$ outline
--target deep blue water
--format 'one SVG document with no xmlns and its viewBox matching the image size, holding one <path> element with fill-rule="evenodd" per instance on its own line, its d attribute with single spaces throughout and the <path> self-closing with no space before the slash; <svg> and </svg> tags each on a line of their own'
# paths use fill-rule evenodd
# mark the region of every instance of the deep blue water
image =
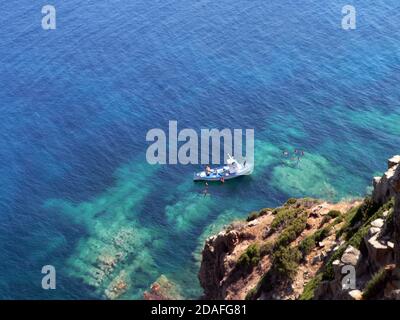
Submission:
<svg viewBox="0 0 400 320">
<path fill-rule="evenodd" d="M 358 11 L 356 31 L 341 30 L 341 9 L 344 4 L 329 0 L 279 1 L 220 0 L 130 1 L 52 1 L 57 10 L 57 31 L 41 30 L 41 9 L 43 1 L 22 0 L 17 3 L 3 1 L 0 7 L 0 112 L 0 298 L 41 298 L 52 299 L 101 298 L 113 279 L 121 277 L 130 284 L 123 299 L 139 298 L 162 273 L 180 286 L 185 297 L 194 298 L 201 294 L 197 279 L 198 253 L 204 238 L 235 218 L 245 217 L 249 211 L 278 204 L 293 196 L 312 196 L 335 200 L 366 195 L 373 175 L 383 171 L 388 157 L 399 152 L 400 138 L 400 6 L 397 0 L 351 1 Z M 151 167 L 145 163 L 146 132 L 153 127 L 167 129 L 169 120 L 178 120 L 179 128 L 254 128 L 256 133 L 256 175 L 236 181 L 210 186 L 211 198 L 198 196 L 203 187 L 192 183 L 191 176 L 196 166 L 171 166 Z M 121 253 L 124 258 L 98 287 L 93 286 L 93 273 L 101 257 Z M 41 267 L 48 263 L 57 268 L 57 290 L 41 290 Z M 307 151 L 299 166 L 282 165 L 281 151 L 299 148 Z M 123 235 L 123 245 L 115 246 L 115 237 Z"/>
</svg>

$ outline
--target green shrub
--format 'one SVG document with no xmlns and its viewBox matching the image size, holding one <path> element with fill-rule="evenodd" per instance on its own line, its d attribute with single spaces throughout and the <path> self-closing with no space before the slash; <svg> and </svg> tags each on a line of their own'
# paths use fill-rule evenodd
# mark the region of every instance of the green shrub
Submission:
<svg viewBox="0 0 400 320">
<path fill-rule="evenodd" d="M 278 238 L 276 242 L 276 247 L 284 246 L 289 244 L 297 238 L 304 230 L 306 228 L 307 216 L 303 214 L 292 221 L 290 223 L 282 232 Z"/>
<path fill-rule="evenodd" d="M 263 216 L 268 214 L 268 213 L 273 211 L 273 209 L 269 208 L 264 208 L 260 210 L 259 215 L 259 216 Z"/>
<path fill-rule="evenodd" d="M 361 206 L 352 209 L 347 212 L 344 217 L 345 219 L 345 223 L 341 229 L 336 233 L 337 238 L 338 238 L 344 235 L 345 240 L 350 240 L 360 229 L 359 225 L 365 225 L 370 222 L 382 216 L 383 212 L 392 208 L 394 203 L 393 199 L 389 200 L 387 203 L 380 207 L 373 202 L 371 198 L 366 198 Z M 359 239 L 360 234 L 358 234 L 357 237 Z M 365 229 L 364 232 L 365 235 Z M 361 242 L 357 241 L 355 242 Z"/>
<path fill-rule="evenodd" d="M 328 216 L 330 215 L 325 215 L 322 219 L 320 225 L 321 226 L 322 226 L 327 223 L 331 220 L 332 220 L 332 217 Z"/>
<path fill-rule="evenodd" d="M 250 213 L 246 220 L 248 222 L 249 222 L 258 218 L 259 216 L 259 212 L 255 211 L 254 211 Z"/>
<path fill-rule="evenodd" d="M 253 288 L 250 290 L 249 291 L 246 295 L 245 298 L 245 300 L 254 300 L 255 297 L 257 293 L 257 288 L 255 288 L 257 287 Z"/>
<path fill-rule="evenodd" d="M 351 233 L 352 235 L 350 239 L 348 240 L 348 244 L 349 244 L 356 248 L 360 248 L 361 242 L 362 244 L 363 239 L 368 233 L 370 226 L 368 225 L 364 225 L 364 226 L 359 228 L 355 233 Z"/>
<path fill-rule="evenodd" d="M 278 210 L 271 224 L 271 231 L 275 231 L 283 227 L 288 224 L 297 217 L 297 216 L 301 210 L 297 209 L 288 208 L 285 208 Z"/>
<path fill-rule="evenodd" d="M 350 223 L 351 221 L 358 211 L 360 207 L 359 205 L 359 207 L 355 207 L 351 209 L 342 216 L 343 217 L 345 222 L 341 229 L 336 232 L 336 238 L 339 239 L 342 235 L 346 233 L 350 227 Z"/>
<path fill-rule="evenodd" d="M 285 278 L 292 278 L 296 274 L 298 265 L 301 258 L 301 254 L 299 250 L 295 248 L 288 246 L 284 246 L 275 251 L 273 255 L 273 267 L 275 272 L 279 275 Z"/>
<path fill-rule="evenodd" d="M 314 238 L 316 243 L 323 241 L 327 236 L 328 238 L 331 228 L 330 226 L 326 226 L 325 228 L 319 230 L 314 234 Z"/>
<path fill-rule="evenodd" d="M 257 285 L 256 289 L 257 293 L 262 292 L 267 292 L 273 290 L 274 286 L 274 282 L 276 279 L 276 278 L 273 271 L 273 265 L 262 277 L 258 284 Z M 257 298 L 257 294 L 253 297 Z"/>
<path fill-rule="evenodd" d="M 337 210 L 333 210 L 329 211 L 327 215 L 331 217 L 332 218 L 336 218 L 340 216 L 341 214 L 341 212 Z"/>
<path fill-rule="evenodd" d="M 256 244 L 251 244 L 246 250 L 239 258 L 237 263 L 239 267 L 247 268 L 251 268 L 255 266 L 259 263 L 260 259 L 260 247 L 255 243 Z"/>
<path fill-rule="evenodd" d="M 380 293 L 382 293 L 386 284 L 388 276 L 388 271 L 384 268 L 382 268 L 376 273 L 374 275 L 368 282 L 365 287 L 365 289 L 363 293 L 363 299 L 367 300 L 376 298 L 376 296 Z"/>
<path fill-rule="evenodd" d="M 269 208 L 264 208 L 259 211 L 254 211 L 249 214 L 246 220 L 248 222 L 249 222 L 256 219 L 260 217 L 268 214 L 268 212 L 273 212 L 273 209 Z"/>
<path fill-rule="evenodd" d="M 299 245 L 299 249 L 301 252 L 304 259 L 313 249 L 314 249 L 316 245 L 314 236 L 309 236 L 302 240 Z"/>
<path fill-rule="evenodd" d="M 247 254 L 246 252 L 242 254 L 239 258 L 237 264 L 238 266 L 243 267 L 245 268 L 250 267 L 251 263 L 251 259 L 250 258 Z"/>
<path fill-rule="evenodd" d="M 349 227 L 354 227 L 357 223 L 361 222 L 362 223 L 364 222 L 376 212 L 379 208 L 379 206 L 373 202 L 373 200 L 369 197 L 367 197 L 358 209 L 354 215 L 349 222 Z"/>
<path fill-rule="evenodd" d="M 255 243 L 253 244 L 251 244 L 246 250 L 246 251 L 249 256 L 249 257 L 253 257 L 259 254 L 259 246 Z"/>
<path fill-rule="evenodd" d="M 321 282 L 322 278 L 322 274 L 318 274 L 304 286 L 303 293 L 300 295 L 299 300 L 311 300 L 314 298 L 314 294 L 315 290 L 319 285 Z"/>
<path fill-rule="evenodd" d="M 334 279 L 333 262 L 334 261 L 338 259 L 343 255 L 346 248 L 347 247 L 346 244 L 344 244 L 337 250 L 333 253 L 333 254 L 329 259 L 324 268 L 324 271 L 322 277 L 323 280 L 327 280 L 330 281 Z"/>
<path fill-rule="evenodd" d="M 340 223 L 344 221 L 344 220 L 342 216 L 340 216 L 335 219 L 333 224 L 335 225 Z"/>
<path fill-rule="evenodd" d="M 298 199 L 293 198 L 289 198 L 285 204 L 286 205 L 292 205 L 296 204 L 297 200 Z"/>
<path fill-rule="evenodd" d="M 260 256 L 262 257 L 268 255 L 272 253 L 274 248 L 274 244 L 271 242 L 266 242 L 260 246 Z"/>
<path fill-rule="evenodd" d="M 364 222 L 364 224 L 357 229 L 352 230 L 346 234 L 346 235 L 345 239 L 348 240 L 348 243 L 356 248 L 360 248 L 363 239 L 367 234 L 370 228 L 370 223 L 376 219 L 382 217 L 384 212 L 391 209 L 393 206 L 393 199 L 391 199 L 391 200 L 379 208 L 377 210 L 374 214 L 370 215 L 368 219 Z"/>
<path fill-rule="evenodd" d="M 332 226 L 328 226 L 324 228 L 317 231 L 313 234 L 307 237 L 301 241 L 298 247 L 302 254 L 303 259 L 304 258 L 314 249 L 318 242 L 319 242 L 325 239 L 329 234 Z"/>
</svg>

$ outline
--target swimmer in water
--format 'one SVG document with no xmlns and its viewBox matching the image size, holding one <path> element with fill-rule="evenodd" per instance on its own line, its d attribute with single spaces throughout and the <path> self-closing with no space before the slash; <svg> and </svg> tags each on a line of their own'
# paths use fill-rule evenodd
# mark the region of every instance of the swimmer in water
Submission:
<svg viewBox="0 0 400 320">
<path fill-rule="evenodd" d="M 208 182 L 205 182 L 205 188 L 201 193 L 205 198 L 207 195 L 211 195 L 210 194 L 208 191 Z"/>
</svg>

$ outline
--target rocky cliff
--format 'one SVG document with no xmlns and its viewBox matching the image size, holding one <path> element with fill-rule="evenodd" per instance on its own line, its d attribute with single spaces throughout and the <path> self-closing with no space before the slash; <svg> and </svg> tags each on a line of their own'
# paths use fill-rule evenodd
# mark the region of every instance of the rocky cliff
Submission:
<svg viewBox="0 0 400 320">
<path fill-rule="evenodd" d="M 251 214 L 246 221 L 233 223 L 218 234 L 207 239 L 202 254 L 202 261 L 199 274 L 200 283 L 204 289 L 204 298 L 211 299 L 394 299 L 400 299 L 400 156 L 395 156 L 388 161 L 388 169 L 382 177 L 374 178 L 374 190 L 372 196 L 357 200 L 337 203 L 330 203 L 313 199 L 290 199 L 283 206 L 273 209 L 267 208 Z"/>
<path fill-rule="evenodd" d="M 390 200 L 393 196 L 395 203 L 393 215 L 394 229 L 394 234 L 395 244 L 396 248 L 400 248 L 400 155 L 397 155 L 388 160 L 388 169 L 382 177 L 374 177 L 374 189 L 373 198 L 374 202 L 381 205 L 385 203 Z M 400 267 L 400 249 L 395 251 L 396 261 L 397 267 Z"/>
</svg>

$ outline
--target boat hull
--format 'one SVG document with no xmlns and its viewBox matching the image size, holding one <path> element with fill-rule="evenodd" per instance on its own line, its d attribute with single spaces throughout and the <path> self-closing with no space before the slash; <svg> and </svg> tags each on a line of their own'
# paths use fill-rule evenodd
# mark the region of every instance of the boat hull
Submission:
<svg viewBox="0 0 400 320">
<path fill-rule="evenodd" d="M 195 173 L 194 172 L 193 180 L 196 181 L 214 181 L 229 180 L 237 178 L 241 176 L 249 175 L 252 173 L 253 169 L 252 167 L 246 167 L 240 171 L 235 173 L 231 173 L 224 171 L 224 168 L 221 168 L 215 169 L 208 175 L 203 171 Z"/>
</svg>

